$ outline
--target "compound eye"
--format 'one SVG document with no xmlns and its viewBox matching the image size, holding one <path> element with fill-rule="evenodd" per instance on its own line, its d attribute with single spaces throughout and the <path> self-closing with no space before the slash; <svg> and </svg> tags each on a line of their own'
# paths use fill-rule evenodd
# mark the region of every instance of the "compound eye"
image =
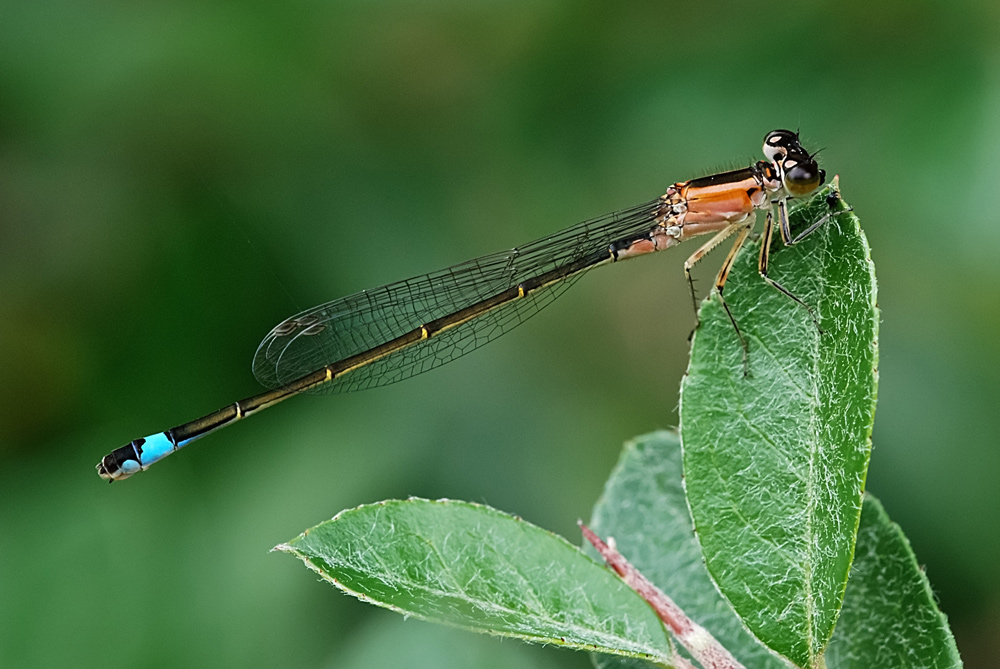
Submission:
<svg viewBox="0 0 1000 669">
<path fill-rule="evenodd" d="M 792 197 L 800 197 L 808 195 L 818 188 L 824 182 L 825 172 L 819 168 L 815 160 L 808 157 L 786 157 L 784 164 L 784 187 Z"/>
</svg>

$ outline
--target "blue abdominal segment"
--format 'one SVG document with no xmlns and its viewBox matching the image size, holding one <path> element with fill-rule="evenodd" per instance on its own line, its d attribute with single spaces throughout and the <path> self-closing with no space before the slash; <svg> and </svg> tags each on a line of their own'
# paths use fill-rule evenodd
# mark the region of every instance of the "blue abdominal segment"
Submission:
<svg viewBox="0 0 1000 669">
<path fill-rule="evenodd" d="M 138 439 L 114 451 L 105 457 L 97 466 L 97 471 L 101 477 L 111 482 L 124 479 L 147 468 L 156 462 L 189 443 L 193 438 L 176 444 L 169 431 L 155 434 L 144 438 Z"/>
</svg>

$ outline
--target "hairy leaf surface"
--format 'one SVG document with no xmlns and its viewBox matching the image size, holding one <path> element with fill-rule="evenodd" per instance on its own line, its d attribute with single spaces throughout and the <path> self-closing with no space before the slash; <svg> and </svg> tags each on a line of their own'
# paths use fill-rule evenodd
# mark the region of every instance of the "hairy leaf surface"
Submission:
<svg viewBox="0 0 1000 669">
<path fill-rule="evenodd" d="M 874 271 L 867 242 L 856 217 L 837 199 L 836 214 L 801 243 L 785 248 L 775 234 L 769 274 L 813 309 L 823 331 L 819 331 L 805 308 L 763 281 L 757 271 L 757 250 L 747 246 L 737 257 L 724 295 L 749 347 L 749 373 L 745 375 L 740 342 L 717 294 L 707 299 L 700 310 L 701 324 L 694 337 L 690 365 L 682 386 L 680 414 L 686 488 L 692 516 L 710 575 L 745 623 L 762 642 L 800 666 L 812 666 L 828 643 L 839 613 L 853 554 L 869 457 L 876 395 L 878 314 Z M 801 230 L 830 211 L 831 184 L 792 212 L 792 231 Z"/>
<path fill-rule="evenodd" d="M 560 537 L 524 521 L 485 506 L 459 501 L 410 499 L 367 505 L 343 512 L 277 548 L 295 554 L 330 583 L 359 599 L 420 618 L 488 633 L 531 641 L 648 659 L 668 665 L 671 652 L 664 628 L 649 606 L 614 574 Z"/>
</svg>

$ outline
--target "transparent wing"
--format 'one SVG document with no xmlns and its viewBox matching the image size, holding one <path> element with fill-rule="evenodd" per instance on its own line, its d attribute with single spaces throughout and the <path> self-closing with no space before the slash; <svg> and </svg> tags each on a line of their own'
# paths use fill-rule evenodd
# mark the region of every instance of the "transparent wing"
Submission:
<svg viewBox="0 0 1000 669">
<path fill-rule="evenodd" d="M 661 205 L 660 199 L 587 221 L 526 245 L 475 259 L 435 272 L 351 295 L 315 307 L 279 323 L 260 343 L 253 362 L 254 375 L 265 387 L 278 388 L 325 366 L 375 348 L 436 319 L 454 313 L 550 271 L 607 250 L 610 244 L 646 234 L 652 229 Z M 445 364 L 498 337 L 524 322 L 565 291 L 581 274 L 574 274 L 566 279 L 537 290 L 460 325 L 444 331 L 348 373 L 309 392 L 318 393 L 345 392 L 393 383 Z"/>
</svg>

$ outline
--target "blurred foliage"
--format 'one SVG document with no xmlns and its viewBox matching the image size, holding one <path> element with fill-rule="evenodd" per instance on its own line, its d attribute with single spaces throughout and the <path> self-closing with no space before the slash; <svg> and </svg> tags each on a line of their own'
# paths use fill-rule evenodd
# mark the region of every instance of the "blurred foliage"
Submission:
<svg viewBox="0 0 1000 669">
<path fill-rule="evenodd" d="M 1000 383 L 1000 232 L 991 175 L 1000 165 L 1000 6 L 989 0 L 812 3 L 374 2 L 131 3 L 4 0 L 0 5 L 0 660 L 2 666 L 185 666 L 321 664 L 361 641 L 377 611 L 330 591 L 267 550 L 294 531 L 359 503 L 411 494 L 484 501 L 572 538 L 600 491 L 623 440 L 673 423 L 692 319 L 680 268 L 683 251 L 595 272 L 535 320 L 475 355 L 397 386 L 334 398 L 303 398 L 212 437 L 126 484 L 101 487 L 92 467 L 103 454 L 127 441 L 200 415 L 257 390 L 248 368 L 257 342 L 273 325 L 299 308 L 523 242 L 595 215 L 649 199 L 671 182 L 756 159 L 763 134 L 774 127 L 800 128 L 865 222 L 878 270 L 882 315 L 879 401 L 869 486 L 907 533 L 939 594 L 969 668 L 1000 665 L 999 485 Z M 550 650 L 542 662 L 587 667 L 585 654 Z M 208 558 L 207 542 L 229 559 Z"/>
</svg>

